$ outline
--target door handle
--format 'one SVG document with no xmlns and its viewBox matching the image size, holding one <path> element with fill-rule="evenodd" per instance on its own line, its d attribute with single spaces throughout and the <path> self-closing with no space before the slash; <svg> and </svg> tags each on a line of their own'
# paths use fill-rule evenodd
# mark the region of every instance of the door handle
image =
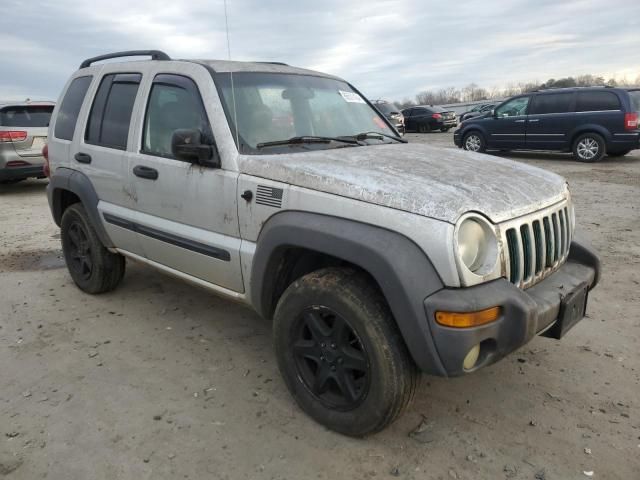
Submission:
<svg viewBox="0 0 640 480">
<path fill-rule="evenodd" d="M 90 155 L 85 153 L 79 152 L 74 155 L 75 160 L 80 163 L 89 164 L 91 163 L 92 159 Z"/>
<path fill-rule="evenodd" d="M 539 122 L 539 119 L 532 119 L 528 121 L 531 123 Z"/>
<path fill-rule="evenodd" d="M 524 120 L 515 120 L 514 123 L 523 123 L 526 121 Z"/>
<path fill-rule="evenodd" d="M 137 177 L 154 180 L 158 179 L 158 172 L 155 168 L 139 165 L 133 168 L 133 172 Z"/>
</svg>

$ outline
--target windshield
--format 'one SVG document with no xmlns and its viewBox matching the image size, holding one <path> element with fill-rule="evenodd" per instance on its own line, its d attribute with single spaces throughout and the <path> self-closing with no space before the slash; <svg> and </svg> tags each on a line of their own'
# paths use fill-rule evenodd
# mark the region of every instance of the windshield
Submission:
<svg viewBox="0 0 640 480">
<path fill-rule="evenodd" d="M 51 116 L 53 110 L 53 106 L 16 106 L 12 107 L 6 107 L 0 110 L 0 126 L 11 127 L 21 127 L 25 128 L 32 127 L 48 127 Z"/>
<path fill-rule="evenodd" d="M 388 103 L 379 103 L 375 104 L 376 108 L 381 112 L 386 115 L 394 114 L 398 114 L 400 111 L 396 105 Z"/>
<path fill-rule="evenodd" d="M 228 121 L 235 138 L 235 128 L 234 99 L 237 110 L 238 148 L 241 153 L 278 153 L 278 149 L 262 150 L 259 144 L 285 140 L 295 137 L 309 136 L 336 137 L 353 136 L 365 132 L 378 132 L 389 135 L 396 135 L 384 119 L 357 93 L 347 83 L 332 79 L 307 75 L 272 73 L 240 72 L 233 74 L 233 94 L 231 87 L 231 75 L 227 73 L 215 73 L 215 80 L 223 101 Z M 280 151 L 338 148 L 347 145 L 339 142 L 312 143 L 298 143 L 280 147 Z"/>
</svg>

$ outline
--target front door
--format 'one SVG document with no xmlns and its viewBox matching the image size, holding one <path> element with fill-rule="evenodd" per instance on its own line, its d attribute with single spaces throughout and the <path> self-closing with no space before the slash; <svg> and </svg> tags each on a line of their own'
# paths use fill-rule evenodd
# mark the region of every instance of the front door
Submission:
<svg viewBox="0 0 640 480">
<path fill-rule="evenodd" d="M 238 293 L 244 292 L 239 259 L 240 244 L 236 194 L 237 172 L 207 167 L 177 159 L 172 153 L 171 138 L 177 129 L 197 129 L 207 136 L 214 137 L 200 93 L 193 78 L 175 74 L 157 74 L 150 85 L 142 128 L 141 152 L 132 155 L 129 168 L 133 177 L 138 217 L 136 229 L 146 257 L 173 270 Z"/>
<path fill-rule="evenodd" d="M 496 108 L 494 116 L 487 119 L 486 128 L 488 134 L 487 145 L 490 148 L 511 149 L 524 148 L 526 139 L 526 128 L 527 110 L 530 98 L 529 96 L 521 96 L 510 100 Z"/>
</svg>

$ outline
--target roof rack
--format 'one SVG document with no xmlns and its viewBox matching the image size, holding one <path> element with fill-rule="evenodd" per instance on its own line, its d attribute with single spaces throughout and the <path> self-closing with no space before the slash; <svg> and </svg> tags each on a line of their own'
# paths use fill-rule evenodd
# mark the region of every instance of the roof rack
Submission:
<svg viewBox="0 0 640 480">
<path fill-rule="evenodd" d="M 81 63 L 80 68 L 84 68 L 88 67 L 93 63 L 98 61 L 110 59 L 123 57 L 142 56 L 150 56 L 152 60 L 172 60 L 166 53 L 158 50 L 133 50 L 129 51 L 117 52 L 98 56 L 86 59 Z"/>
<path fill-rule="evenodd" d="M 283 62 L 269 61 L 259 61 L 253 63 L 265 64 L 280 65 L 285 66 L 289 66 L 289 65 Z"/>
</svg>

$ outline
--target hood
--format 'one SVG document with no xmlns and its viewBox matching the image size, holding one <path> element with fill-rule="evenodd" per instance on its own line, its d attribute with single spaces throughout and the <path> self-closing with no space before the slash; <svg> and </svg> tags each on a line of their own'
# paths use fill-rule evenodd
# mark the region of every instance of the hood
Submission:
<svg viewBox="0 0 640 480">
<path fill-rule="evenodd" d="M 376 145 L 271 155 L 240 155 L 239 168 L 242 173 L 396 209 L 453 223 L 463 214 L 470 211 L 480 212 L 496 223 L 538 210 L 559 201 L 566 195 L 564 178 L 548 171 L 493 156 L 455 149 L 408 143 Z"/>
</svg>

